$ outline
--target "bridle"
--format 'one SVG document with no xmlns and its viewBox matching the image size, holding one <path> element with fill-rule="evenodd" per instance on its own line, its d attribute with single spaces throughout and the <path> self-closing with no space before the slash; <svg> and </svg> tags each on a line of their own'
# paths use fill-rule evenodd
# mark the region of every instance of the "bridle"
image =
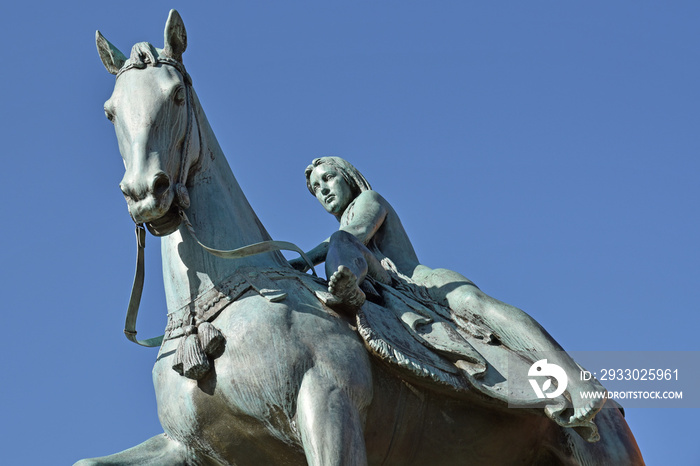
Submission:
<svg viewBox="0 0 700 466">
<path fill-rule="evenodd" d="M 187 126 L 185 136 L 180 155 L 180 170 L 175 188 L 177 210 L 183 224 L 185 225 L 191 237 L 207 252 L 218 257 L 229 259 L 237 259 L 274 251 L 285 250 L 297 252 L 304 260 L 315 277 L 317 276 L 313 264 L 302 250 L 291 242 L 269 240 L 230 250 L 221 250 L 212 248 L 205 245 L 198 239 L 195 231 L 185 211 L 191 205 L 186 184 L 188 175 L 187 156 L 189 152 L 192 127 L 196 120 L 192 94 L 192 81 L 183 64 L 171 58 L 158 56 L 153 65 L 161 64 L 171 66 L 177 70 L 181 75 L 185 84 L 187 115 Z M 161 346 L 164 336 L 140 340 L 136 338 L 136 322 L 143 289 L 145 274 L 145 251 L 146 230 L 143 223 L 136 223 L 137 254 L 136 263 L 136 269 L 126 316 L 124 332 L 127 339 L 142 346 L 149 347 Z M 116 77 L 133 68 L 142 69 L 151 61 L 147 57 L 144 61 L 128 63 L 119 70 Z M 200 158 L 201 156 L 201 130 L 197 123 L 197 131 L 200 142 Z"/>
</svg>

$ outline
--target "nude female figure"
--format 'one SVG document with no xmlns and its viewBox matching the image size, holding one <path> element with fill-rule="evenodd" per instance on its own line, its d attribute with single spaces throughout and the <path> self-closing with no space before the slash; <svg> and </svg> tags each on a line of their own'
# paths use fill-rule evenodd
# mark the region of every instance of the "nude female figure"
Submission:
<svg viewBox="0 0 700 466">
<path fill-rule="evenodd" d="M 473 321 L 489 329 L 498 340 L 514 351 L 533 352 L 547 352 L 550 360 L 564 369 L 569 376 L 569 388 L 574 410 L 573 415 L 563 419 L 560 412 L 554 413 L 559 424 L 568 427 L 587 426 L 605 403 L 605 399 L 591 400 L 575 396 L 583 391 L 604 390 L 595 380 L 580 381 L 578 375 L 581 369 L 543 327 L 522 310 L 497 300 L 485 294 L 471 281 L 459 273 L 445 269 L 432 269 L 421 264 L 395 210 L 380 194 L 373 190 L 362 174 L 348 162 L 338 157 L 321 157 L 313 160 L 305 172 L 308 190 L 318 199 L 326 211 L 339 219 L 340 229 L 306 254 L 315 265 L 325 262 L 329 291 L 337 300 L 331 303 L 343 311 L 356 310 L 364 303 L 365 295 L 360 287 L 367 275 L 385 284 L 391 284 L 392 279 L 402 279 L 426 288 L 432 298 L 449 309 L 456 323 Z M 301 271 L 307 267 L 302 260 L 293 260 L 292 265 Z"/>
</svg>

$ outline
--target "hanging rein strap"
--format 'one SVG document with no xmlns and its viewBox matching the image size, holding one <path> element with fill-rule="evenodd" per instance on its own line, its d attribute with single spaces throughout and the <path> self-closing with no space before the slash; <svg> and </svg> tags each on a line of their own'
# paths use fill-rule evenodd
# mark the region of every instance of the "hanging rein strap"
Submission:
<svg viewBox="0 0 700 466">
<path fill-rule="evenodd" d="M 135 337 L 137 333 L 135 328 L 138 312 L 143 290 L 145 271 L 145 254 L 144 254 L 146 235 L 146 230 L 142 224 L 136 224 L 137 253 L 136 269 L 129 302 L 127 312 L 124 332 L 126 337 L 131 341 L 142 346 L 149 347 L 161 346 L 164 336 L 156 337 L 144 340 L 139 340 Z"/>
<path fill-rule="evenodd" d="M 142 224 L 136 224 L 137 252 L 136 270 L 126 317 L 124 332 L 127 339 L 141 346 L 150 347 L 160 346 L 165 335 L 143 340 L 136 339 L 137 332 L 135 328 L 140 303 L 144 286 L 145 270 L 145 249 L 146 231 Z M 231 250 L 219 250 L 208 247 L 199 241 L 193 227 L 185 213 L 181 210 L 181 217 L 191 235 L 204 250 L 215 256 L 227 259 L 235 259 L 247 257 L 263 253 L 281 250 L 293 251 L 299 253 L 310 268 L 314 276 L 317 276 L 313 264 L 302 250 L 292 243 L 283 241 L 265 241 Z"/>
</svg>

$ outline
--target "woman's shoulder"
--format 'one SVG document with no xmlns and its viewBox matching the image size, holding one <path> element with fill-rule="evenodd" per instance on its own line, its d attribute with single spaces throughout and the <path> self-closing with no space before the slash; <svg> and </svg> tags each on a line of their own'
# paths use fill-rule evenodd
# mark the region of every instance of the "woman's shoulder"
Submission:
<svg viewBox="0 0 700 466">
<path fill-rule="evenodd" d="M 356 197 L 354 201 L 359 203 L 368 202 L 377 202 L 384 205 L 388 203 L 384 197 L 380 195 L 377 191 L 371 190 L 367 190 L 362 192 Z"/>
<path fill-rule="evenodd" d="M 380 217 L 384 218 L 387 213 L 393 211 L 391 207 L 385 199 L 375 191 L 371 190 L 366 190 L 356 196 L 348 206 L 342 216 L 341 221 L 341 225 L 347 225 L 355 221 L 356 215 L 360 215 L 360 218 L 364 220 L 370 218 Z"/>
<path fill-rule="evenodd" d="M 382 215 L 387 215 L 391 217 L 396 217 L 397 214 L 391 204 L 382 196 L 377 192 L 373 190 L 368 190 L 363 192 L 355 198 L 351 204 L 354 208 L 358 210 L 375 212 Z"/>
</svg>

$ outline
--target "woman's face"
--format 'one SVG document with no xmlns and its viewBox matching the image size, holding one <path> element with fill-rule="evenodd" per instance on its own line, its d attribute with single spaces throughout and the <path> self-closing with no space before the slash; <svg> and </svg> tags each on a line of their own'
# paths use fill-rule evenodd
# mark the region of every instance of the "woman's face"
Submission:
<svg viewBox="0 0 700 466">
<path fill-rule="evenodd" d="M 314 194 L 326 211 L 336 216 L 340 216 L 345 210 L 353 199 L 353 196 L 351 188 L 338 170 L 331 165 L 325 164 L 320 164 L 310 173 L 309 182 Z"/>
</svg>

